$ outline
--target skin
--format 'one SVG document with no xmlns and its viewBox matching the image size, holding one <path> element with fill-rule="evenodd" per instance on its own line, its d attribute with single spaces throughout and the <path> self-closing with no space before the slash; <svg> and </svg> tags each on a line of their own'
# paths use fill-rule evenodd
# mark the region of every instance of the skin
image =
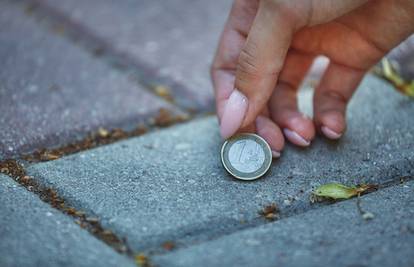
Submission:
<svg viewBox="0 0 414 267">
<path fill-rule="evenodd" d="M 309 146 L 316 133 L 320 132 L 330 139 L 339 139 L 346 129 L 345 113 L 347 104 L 366 72 L 393 48 L 410 36 L 414 31 L 414 0 L 343 0 L 339 1 L 327 0 L 235 0 L 227 22 L 223 31 L 211 70 L 211 74 L 215 91 L 217 111 L 222 137 L 227 138 L 238 132 L 256 132 L 269 142 L 276 158 L 280 155 L 286 138 L 292 143 L 299 146 Z M 314 119 L 306 117 L 297 110 L 297 90 L 317 55 L 323 55 L 329 58 L 330 62 L 321 80 L 314 90 Z"/>
</svg>

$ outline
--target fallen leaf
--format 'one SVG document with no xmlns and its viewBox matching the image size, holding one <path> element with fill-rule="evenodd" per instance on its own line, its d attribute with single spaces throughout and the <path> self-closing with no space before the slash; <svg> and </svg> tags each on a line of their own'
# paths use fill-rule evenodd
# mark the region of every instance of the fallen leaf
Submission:
<svg viewBox="0 0 414 267">
<path fill-rule="evenodd" d="M 266 219 L 270 221 L 272 221 L 278 219 L 279 215 L 279 210 L 278 206 L 274 203 L 271 204 L 266 206 L 261 210 L 260 209 L 259 214 L 265 218 Z"/>
<path fill-rule="evenodd" d="M 356 187 L 350 187 L 337 183 L 330 183 L 328 184 L 322 185 L 315 189 L 312 194 L 320 198 L 325 198 L 337 200 L 338 199 L 348 199 L 357 195 L 361 194 L 369 189 L 373 189 L 377 186 L 371 185 L 363 185 Z"/>
<path fill-rule="evenodd" d="M 397 90 L 402 93 L 408 96 L 413 97 L 414 97 L 414 80 L 410 81 L 407 81 L 403 79 L 396 69 L 388 59 L 384 58 L 381 62 L 381 66 L 376 72 L 385 79 L 394 85 Z"/>
<path fill-rule="evenodd" d="M 170 102 L 174 102 L 172 101 L 174 100 L 171 94 L 171 90 L 166 86 L 162 85 L 156 85 L 155 87 L 154 85 L 154 90 L 157 95 L 161 97 Z"/>
<path fill-rule="evenodd" d="M 135 261 L 138 266 L 146 267 L 151 266 L 151 265 L 147 256 L 143 254 L 139 254 L 135 256 Z"/>
<path fill-rule="evenodd" d="M 109 137 L 110 133 L 109 131 L 102 127 L 101 126 L 98 130 L 98 133 L 99 137 L 104 138 L 105 138 Z"/>
</svg>

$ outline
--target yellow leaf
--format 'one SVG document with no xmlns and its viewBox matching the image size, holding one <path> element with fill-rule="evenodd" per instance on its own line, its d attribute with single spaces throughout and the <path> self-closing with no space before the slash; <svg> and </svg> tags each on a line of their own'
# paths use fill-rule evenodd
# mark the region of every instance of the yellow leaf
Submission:
<svg viewBox="0 0 414 267">
<path fill-rule="evenodd" d="M 319 187 L 313 192 L 313 194 L 319 197 L 325 197 L 335 199 L 347 199 L 357 195 L 358 194 L 355 188 L 352 188 L 342 185 L 343 184 L 331 183 L 330 184 L 326 184 Z"/>
<path fill-rule="evenodd" d="M 348 199 L 352 197 L 356 196 L 364 192 L 369 189 L 375 188 L 375 186 L 371 185 L 362 185 L 358 187 L 348 187 L 344 185 L 337 183 L 331 183 L 323 185 L 322 185 L 318 187 L 318 188 L 314 190 L 313 195 L 317 196 L 317 197 L 333 199 Z"/>
<path fill-rule="evenodd" d="M 388 59 L 384 58 L 381 62 L 381 67 L 379 71 L 379 74 L 385 79 L 394 85 L 395 88 L 400 92 L 408 96 L 413 97 L 414 97 L 414 80 L 410 82 L 403 79 L 393 66 Z"/>
</svg>

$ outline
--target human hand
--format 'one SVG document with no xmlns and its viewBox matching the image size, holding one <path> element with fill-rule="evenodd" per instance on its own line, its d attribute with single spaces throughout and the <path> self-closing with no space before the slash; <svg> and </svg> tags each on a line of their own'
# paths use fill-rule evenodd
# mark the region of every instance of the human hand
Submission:
<svg viewBox="0 0 414 267">
<path fill-rule="evenodd" d="M 264 138 L 272 148 L 274 156 L 278 157 L 284 145 L 284 136 L 291 142 L 299 146 L 308 146 L 315 135 L 315 131 L 320 131 L 329 139 L 339 139 L 346 129 L 345 113 L 347 103 L 366 72 L 390 50 L 410 35 L 414 30 L 414 0 L 379 0 L 375 1 L 359 0 L 332 1 L 326 0 L 235 0 L 227 22 L 225 26 L 211 70 L 216 99 L 217 112 L 220 123 L 220 131 L 223 138 L 227 138 L 239 131 L 256 132 Z M 313 102 L 314 110 L 313 120 L 305 116 L 298 111 L 296 95 L 299 87 L 314 59 L 317 55 L 324 55 L 330 59 L 330 63 L 315 91 Z"/>
</svg>

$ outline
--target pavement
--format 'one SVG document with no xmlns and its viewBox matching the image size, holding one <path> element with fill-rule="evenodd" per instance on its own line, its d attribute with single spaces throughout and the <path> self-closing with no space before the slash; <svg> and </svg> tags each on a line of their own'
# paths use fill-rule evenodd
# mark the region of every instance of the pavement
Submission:
<svg viewBox="0 0 414 267">
<path fill-rule="evenodd" d="M 309 148 L 301 149 L 288 145 L 264 178 L 251 182 L 241 182 L 229 176 L 221 165 L 219 153 L 222 142 L 214 112 L 213 96 L 208 70 L 221 29 L 232 1 L 175 0 L 171 1 L 98 1 L 2 0 L 0 6 L 0 30 L 0 56 L 2 63 L 0 76 L 0 173 L 0 266 L 327 266 L 414 266 L 414 104 L 413 100 L 397 92 L 391 84 L 370 73 L 364 78 L 348 109 L 348 130 L 338 143 L 318 136 Z M 315 187 L 335 181 L 349 186 L 374 183 L 378 189 L 360 197 L 338 202 L 312 202 L 310 198 Z M 400 62 L 406 78 L 414 73 L 408 47 L 414 42 L 410 41 L 391 53 L 390 58 Z M 299 95 L 300 109 L 312 116 L 312 84 L 305 83 Z M 265 219 L 260 212 L 270 204 L 278 207 L 276 220 Z"/>
</svg>

